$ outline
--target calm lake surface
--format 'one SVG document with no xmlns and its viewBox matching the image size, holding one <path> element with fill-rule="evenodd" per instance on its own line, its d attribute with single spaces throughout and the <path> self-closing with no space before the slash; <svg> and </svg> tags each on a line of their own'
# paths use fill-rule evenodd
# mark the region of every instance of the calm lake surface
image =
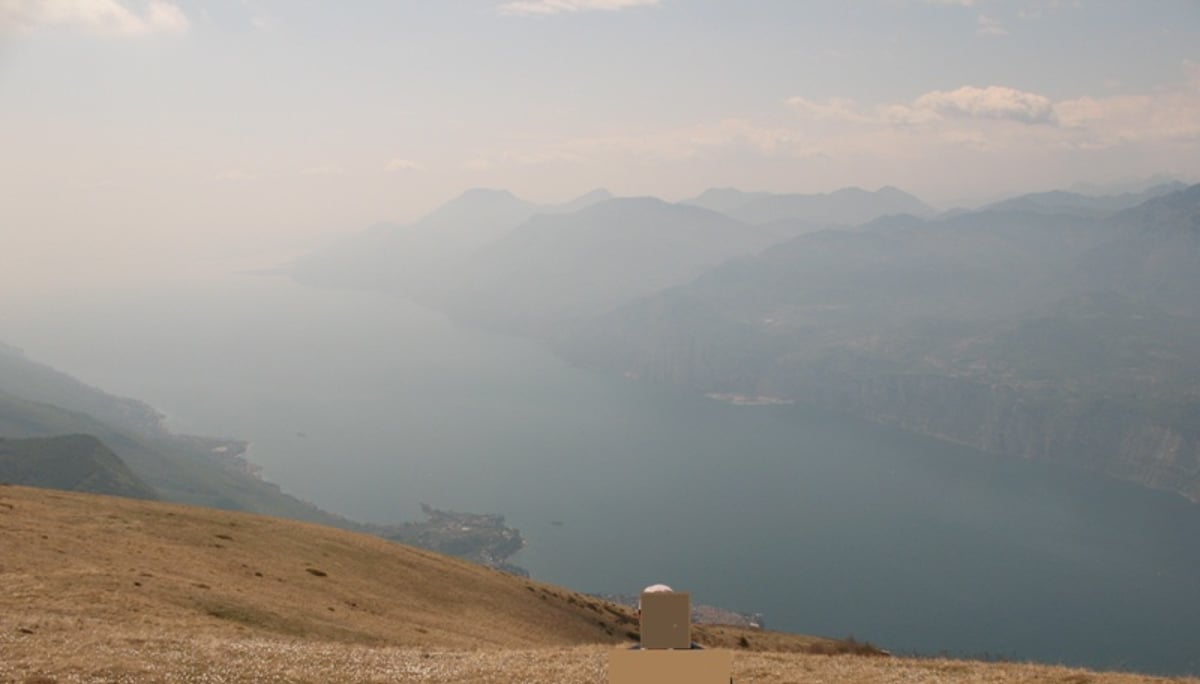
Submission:
<svg viewBox="0 0 1200 684">
<path fill-rule="evenodd" d="M 438 314 L 380 295 L 307 289 L 277 277 L 229 276 L 208 285 L 89 295 L 3 312 L 0 339 L 110 392 L 141 398 L 167 413 L 175 430 L 251 440 L 250 458 L 287 491 L 335 512 L 371 522 L 417 519 L 420 501 L 442 508 L 503 513 L 530 543 L 514 560 L 538 578 L 586 591 L 632 593 L 656 581 L 692 591 L 697 601 L 765 615 L 769 627 L 838 637 L 853 635 L 895 651 L 1014 658 L 1170 673 L 1200 672 L 1200 506 L 1098 477 L 987 455 L 795 405 L 742 407 L 568 367 L 535 344 L 458 326 Z"/>
</svg>

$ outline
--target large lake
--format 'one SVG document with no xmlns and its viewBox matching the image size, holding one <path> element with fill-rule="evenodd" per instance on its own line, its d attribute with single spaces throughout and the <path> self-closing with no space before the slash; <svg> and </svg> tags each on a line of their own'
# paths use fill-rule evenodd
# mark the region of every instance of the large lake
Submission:
<svg viewBox="0 0 1200 684">
<path fill-rule="evenodd" d="M 2 312 L 0 338 L 105 390 L 146 400 L 167 413 L 175 430 L 250 439 L 250 458 L 286 490 L 340 514 L 377 522 L 418 518 L 418 501 L 445 508 L 502 513 L 530 542 L 516 560 L 538 578 L 586 591 L 630 593 L 657 581 L 692 591 L 698 601 L 765 615 L 770 628 L 869 640 L 893 651 L 1001 657 L 1175 673 L 1200 671 L 1200 505 L 1101 478 L 984 454 L 796 406 L 735 407 L 674 390 L 570 368 L 535 344 L 458 326 L 438 314 L 380 295 L 307 289 L 280 278 L 229 276 L 207 285 L 114 293 L 91 293 Z"/>
</svg>

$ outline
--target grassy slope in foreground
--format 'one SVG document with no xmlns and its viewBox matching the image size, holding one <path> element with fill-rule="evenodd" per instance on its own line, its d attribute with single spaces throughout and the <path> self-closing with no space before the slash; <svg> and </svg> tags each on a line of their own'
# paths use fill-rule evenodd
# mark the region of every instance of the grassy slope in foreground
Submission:
<svg viewBox="0 0 1200 684">
<path fill-rule="evenodd" d="M 633 623 L 629 610 L 553 586 L 517 578 L 462 561 L 365 535 L 299 522 L 172 504 L 0 485 L 0 682 L 75 682 L 79 681 L 378 682 L 604 682 L 607 650 L 626 640 Z M 711 627 L 697 630 L 700 642 L 734 648 L 744 636 L 753 650 L 740 650 L 734 661 L 737 682 L 969 680 L 1087 682 L 1152 681 L 1147 678 L 1032 666 L 814 655 L 843 649 L 836 641 L 758 631 Z"/>
</svg>

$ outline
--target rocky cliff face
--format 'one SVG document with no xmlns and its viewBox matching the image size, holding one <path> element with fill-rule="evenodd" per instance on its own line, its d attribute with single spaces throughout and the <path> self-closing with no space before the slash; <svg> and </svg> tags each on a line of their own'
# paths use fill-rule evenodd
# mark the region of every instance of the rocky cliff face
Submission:
<svg viewBox="0 0 1200 684">
<path fill-rule="evenodd" d="M 1078 400 L 1062 396 L 1038 396 L 1009 386 L 930 374 L 897 374 L 858 378 L 843 374 L 826 374 L 812 377 L 807 391 L 797 397 L 898 427 L 997 454 L 1058 462 L 1088 468 L 1119 479 L 1178 494 L 1200 503 L 1200 433 L 1142 415 L 1138 411 L 1111 400 Z"/>
</svg>

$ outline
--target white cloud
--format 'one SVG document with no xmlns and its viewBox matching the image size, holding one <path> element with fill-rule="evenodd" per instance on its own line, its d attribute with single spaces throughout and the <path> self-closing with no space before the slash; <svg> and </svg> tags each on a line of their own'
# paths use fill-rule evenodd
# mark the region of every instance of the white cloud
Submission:
<svg viewBox="0 0 1200 684">
<path fill-rule="evenodd" d="M 926 125 L 942 120 L 941 115 L 931 109 L 896 103 L 881 106 L 876 109 L 879 121 L 898 128 L 908 128 Z"/>
<path fill-rule="evenodd" d="M 154 35 L 182 35 L 190 29 L 190 22 L 181 9 L 167 0 L 149 0 L 134 10 L 119 0 L 0 0 L 0 29 L 32 30 L 43 27 L 65 26 L 105 35 L 131 37 Z"/>
<path fill-rule="evenodd" d="M 989 162 L 1007 166 L 1015 172 L 1044 164 L 1043 172 L 1051 173 L 1050 167 L 1078 169 L 1099 159 L 1141 164 L 1145 171 L 1161 170 L 1164 160 L 1178 160 L 1185 150 L 1200 150 L 1200 66 L 1186 61 L 1181 66 L 1181 80 L 1142 93 L 1074 98 L 1055 101 L 1040 94 L 998 86 L 979 87 L 965 86 L 954 90 L 929 92 L 906 102 L 887 102 L 869 105 L 843 99 L 816 101 L 791 97 L 785 103 L 803 121 L 794 127 L 795 145 L 781 150 L 806 149 L 848 165 L 874 159 L 919 164 L 943 155 L 964 160 L 986 155 Z"/>
<path fill-rule="evenodd" d="M 865 122 L 871 119 L 870 115 L 860 111 L 856 103 L 852 100 L 844 98 L 830 98 L 823 102 L 808 99 L 801 97 L 791 97 L 786 100 L 786 104 L 795 111 L 811 119 L 818 120 L 835 120 L 857 122 Z"/>
<path fill-rule="evenodd" d="M 459 168 L 488 177 L 566 179 L 588 174 L 601 179 L 612 173 L 629 181 L 704 185 L 719 177 L 734 182 L 772 184 L 785 177 L 792 183 L 813 183 L 832 188 L 844 183 L 868 184 L 901 183 L 948 196 L 976 182 L 1011 188 L 1050 187 L 1119 166 L 1141 172 L 1200 173 L 1195 162 L 1181 161 L 1191 149 L 1200 159 L 1200 66 L 1182 64 L 1176 82 L 1132 95 L 1107 97 L 1104 90 L 1090 98 L 1054 99 L 1040 93 L 996 85 L 953 87 L 894 100 L 874 101 L 807 95 L 780 100 L 776 112 L 754 117 L 702 119 L 680 126 L 599 129 L 560 137 L 549 133 L 514 143 L 477 149 L 459 159 Z"/>
<path fill-rule="evenodd" d="M 916 98 L 910 103 L 886 103 L 867 108 L 850 99 L 834 98 L 821 102 L 799 97 L 788 98 L 785 103 L 795 112 L 810 120 L 869 125 L 882 124 L 905 127 L 929 124 L 949 119 L 1008 120 L 1029 124 L 1056 124 L 1055 105 L 1049 98 L 1038 94 L 1000 86 L 977 87 L 964 86 L 952 91 L 932 91 Z"/>
<path fill-rule="evenodd" d="M 386 163 L 384 170 L 389 172 L 408 171 L 420 172 L 425 170 L 424 166 L 416 161 L 400 158 L 393 158 Z"/>
<path fill-rule="evenodd" d="M 271 32 L 277 30 L 281 24 L 275 16 L 264 14 L 255 14 L 249 20 L 252 27 L 261 32 Z"/>
<path fill-rule="evenodd" d="M 189 20 L 178 6 L 162 0 L 152 0 L 147 7 L 144 23 L 145 29 L 150 32 L 160 32 L 180 34 L 186 33 L 190 26 Z"/>
<path fill-rule="evenodd" d="M 934 91 L 921 96 L 915 100 L 916 107 L 933 111 L 946 116 L 986 119 L 1013 120 L 1029 124 L 1055 123 L 1055 110 L 1051 101 L 1045 96 L 1001 86 L 990 86 L 983 88 L 965 86 L 953 91 Z"/>
<path fill-rule="evenodd" d="M 1038 94 L 1000 86 L 990 86 L 983 88 L 965 86 L 952 91 L 933 91 L 919 96 L 910 103 L 886 103 L 871 107 L 865 107 L 849 99 L 833 98 L 820 102 L 800 97 L 787 98 L 786 104 L 795 112 L 810 120 L 869 125 L 885 124 L 900 127 L 909 127 L 943 122 L 948 119 L 1008 120 L 1029 124 L 1056 124 L 1055 106 L 1049 98 Z"/>
<path fill-rule="evenodd" d="M 637 7 L 658 5 L 663 0 L 514 0 L 500 5 L 498 10 L 503 14 L 540 16 L 593 11 L 614 11 Z"/>
<path fill-rule="evenodd" d="M 1062 101 L 1055 106 L 1056 113 L 1063 126 L 1071 132 L 1070 145 L 1093 149 L 1151 142 L 1200 142 L 1200 91 L 1194 83 L 1190 88 L 1147 95 L 1120 95 L 1100 98 L 1085 97 Z"/>
<path fill-rule="evenodd" d="M 986 15 L 980 14 L 977 19 L 977 34 L 988 36 L 1005 36 L 1009 33 L 1001 21 L 992 17 Z"/>
</svg>

